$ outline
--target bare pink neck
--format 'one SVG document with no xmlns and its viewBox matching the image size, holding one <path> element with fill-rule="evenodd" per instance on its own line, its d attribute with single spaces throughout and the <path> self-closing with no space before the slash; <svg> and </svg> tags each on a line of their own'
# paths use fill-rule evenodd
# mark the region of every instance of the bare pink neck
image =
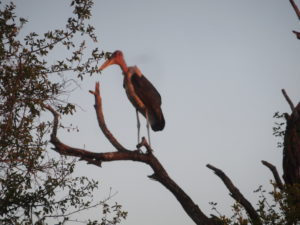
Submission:
<svg viewBox="0 0 300 225">
<path fill-rule="evenodd" d="M 124 59 L 122 58 L 121 57 L 118 61 L 118 65 L 119 65 L 123 73 L 126 74 L 128 72 L 128 68 Z"/>
</svg>

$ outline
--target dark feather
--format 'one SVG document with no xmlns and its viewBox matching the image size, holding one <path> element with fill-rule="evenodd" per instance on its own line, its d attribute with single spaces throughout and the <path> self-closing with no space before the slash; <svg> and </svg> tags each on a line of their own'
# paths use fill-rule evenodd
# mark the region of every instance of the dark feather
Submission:
<svg viewBox="0 0 300 225">
<path fill-rule="evenodd" d="M 161 97 L 159 93 L 149 80 L 144 76 L 140 76 L 136 74 L 133 74 L 131 78 L 132 83 L 134 87 L 135 91 L 139 98 L 143 101 L 145 105 L 149 106 L 151 105 L 156 106 L 160 106 L 161 104 Z"/>
<path fill-rule="evenodd" d="M 149 117 L 149 121 L 151 126 L 154 131 L 162 130 L 164 128 L 165 122 L 162 111 L 161 110 L 161 97 L 159 93 L 149 80 L 144 76 L 140 76 L 136 74 L 133 74 L 131 78 L 132 83 L 134 87 L 134 89 L 137 95 L 142 101 L 145 105 L 147 109 Z"/>
</svg>

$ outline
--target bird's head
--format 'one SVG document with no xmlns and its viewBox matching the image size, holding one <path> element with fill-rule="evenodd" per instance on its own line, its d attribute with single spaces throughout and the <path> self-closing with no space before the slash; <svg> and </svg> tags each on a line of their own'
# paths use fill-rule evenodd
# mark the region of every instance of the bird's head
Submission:
<svg viewBox="0 0 300 225">
<path fill-rule="evenodd" d="M 99 70 L 101 71 L 105 69 L 107 67 L 111 65 L 112 65 L 116 64 L 120 66 L 122 70 L 126 69 L 127 71 L 127 67 L 123 57 L 123 53 L 119 50 L 116 51 L 112 54 L 108 58 L 100 67 Z"/>
</svg>

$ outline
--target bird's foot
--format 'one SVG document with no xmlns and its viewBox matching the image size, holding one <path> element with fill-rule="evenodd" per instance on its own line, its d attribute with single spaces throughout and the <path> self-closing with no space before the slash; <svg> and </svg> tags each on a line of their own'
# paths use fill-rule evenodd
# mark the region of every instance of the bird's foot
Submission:
<svg viewBox="0 0 300 225">
<path fill-rule="evenodd" d="M 137 147 L 140 151 L 140 149 L 143 145 L 146 149 L 146 153 L 151 154 L 152 154 L 153 150 L 149 144 L 148 143 L 145 137 L 142 137 L 142 141 L 138 144 L 137 143 Z"/>
<path fill-rule="evenodd" d="M 143 154 L 143 150 L 142 152 L 140 144 L 137 144 L 136 147 L 137 149 L 133 151 L 138 153 L 140 154 Z"/>
</svg>

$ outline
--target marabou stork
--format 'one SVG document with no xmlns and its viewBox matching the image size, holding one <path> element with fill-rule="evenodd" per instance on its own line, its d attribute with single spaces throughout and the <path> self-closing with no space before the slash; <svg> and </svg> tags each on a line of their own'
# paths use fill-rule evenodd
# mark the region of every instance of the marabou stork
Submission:
<svg viewBox="0 0 300 225">
<path fill-rule="evenodd" d="M 149 80 L 142 74 L 138 67 L 134 66 L 128 68 L 125 61 L 121 51 L 115 51 L 99 69 L 101 71 L 110 65 L 114 64 L 119 65 L 123 73 L 124 79 L 123 86 L 126 91 L 127 96 L 130 101 L 136 109 L 137 120 L 138 136 L 138 144 L 140 140 L 140 123 L 138 113 L 139 112 L 146 118 L 147 122 L 147 128 L 149 145 L 151 145 L 150 141 L 149 126 L 149 122 L 153 131 L 159 131 L 164 129 L 165 123 L 164 117 L 161 108 L 161 97 L 159 93 Z"/>
</svg>

